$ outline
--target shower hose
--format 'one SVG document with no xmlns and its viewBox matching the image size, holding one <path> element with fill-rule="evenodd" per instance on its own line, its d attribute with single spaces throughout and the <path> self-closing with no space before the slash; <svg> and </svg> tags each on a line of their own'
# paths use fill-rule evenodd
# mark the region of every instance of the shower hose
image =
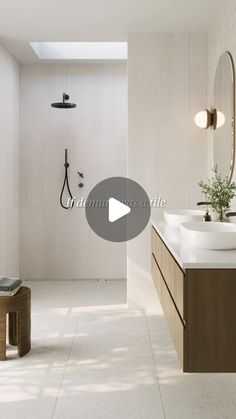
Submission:
<svg viewBox="0 0 236 419">
<path fill-rule="evenodd" d="M 70 189 L 68 177 L 68 171 L 69 165 L 67 157 L 67 149 L 65 149 L 65 165 L 64 163 L 65 171 L 65 175 L 63 184 L 60 196 L 60 203 L 63 208 L 68 210 L 74 206 L 74 203 L 73 196 Z M 63 203 L 63 195 L 64 193 L 66 187 L 68 192 L 68 193 L 71 200 L 71 205 L 65 206 Z"/>
</svg>

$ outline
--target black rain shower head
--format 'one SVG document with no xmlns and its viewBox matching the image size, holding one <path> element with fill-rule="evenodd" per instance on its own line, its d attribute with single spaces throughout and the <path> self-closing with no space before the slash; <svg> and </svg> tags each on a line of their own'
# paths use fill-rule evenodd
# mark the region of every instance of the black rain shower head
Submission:
<svg viewBox="0 0 236 419">
<path fill-rule="evenodd" d="M 64 109 L 71 109 L 76 107 L 76 104 L 67 102 L 69 99 L 69 95 L 65 93 L 63 93 L 63 100 L 62 102 L 52 103 L 51 106 L 55 108 Z"/>
</svg>

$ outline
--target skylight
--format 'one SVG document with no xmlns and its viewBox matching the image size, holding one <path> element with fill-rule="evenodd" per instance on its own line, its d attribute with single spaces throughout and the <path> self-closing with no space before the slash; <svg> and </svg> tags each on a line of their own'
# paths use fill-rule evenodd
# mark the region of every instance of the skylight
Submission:
<svg viewBox="0 0 236 419">
<path fill-rule="evenodd" d="M 71 60 L 75 59 L 84 60 L 123 60 L 127 59 L 127 42 L 29 42 L 34 51 L 40 59 L 51 59 L 64 60 L 66 59 Z"/>
</svg>

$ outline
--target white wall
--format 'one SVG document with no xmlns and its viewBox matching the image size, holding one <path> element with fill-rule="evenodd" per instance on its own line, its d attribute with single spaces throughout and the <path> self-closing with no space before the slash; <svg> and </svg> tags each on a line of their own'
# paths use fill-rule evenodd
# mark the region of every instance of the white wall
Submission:
<svg viewBox="0 0 236 419">
<path fill-rule="evenodd" d="M 209 109 L 213 106 L 214 102 L 214 82 L 217 65 L 218 61 L 220 57 L 223 52 L 228 51 L 233 55 L 234 63 L 236 68 L 236 8 L 235 1 L 231 0 L 225 10 L 219 21 L 216 21 L 214 26 L 211 30 L 209 34 L 208 41 L 208 107 Z M 213 163 L 213 131 L 208 130 L 208 176 L 212 175 L 211 170 Z M 233 178 L 236 180 L 236 167 L 235 169 Z M 233 206 L 236 208 L 236 201 Z"/>
<path fill-rule="evenodd" d="M 21 111 L 20 116 L 20 260 L 21 275 L 31 279 L 121 278 L 126 277 L 126 244 L 112 243 L 99 238 L 88 226 L 83 209 L 63 210 L 58 203 L 64 175 L 64 150 L 67 146 L 69 153 L 71 189 L 76 196 L 85 197 L 96 183 L 110 176 L 126 176 L 127 172 L 127 77 L 125 64 L 83 64 L 79 65 L 22 65 L 20 75 Z M 71 95 L 71 101 L 79 104 L 75 110 L 60 110 L 51 108 L 50 103 L 61 100 L 63 90 Z M 77 174 L 78 170 L 84 173 L 84 187 L 81 191 L 77 186 L 80 180 Z"/>
<path fill-rule="evenodd" d="M 194 208 L 200 197 L 198 182 L 206 177 L 206 132 L 198 129 L 193 122 L 194 115 L 206 105 L 207 49 L 207 35 L 183 35 L 134 34 L 129 37 L 128 66 L 128 103 L 129 125 L 128 158 L 128 175 L 144 187 L 151 198 L 159 196 L 167 200 L 167 208 Z M 150 273 L 150 258 L 151 252 L 150 225 L 140 236 L 128 243 L 128 301 L 130 306 L 146 307 L 151 308 L 156 306 L 156 295 Z M 155 210 L 152 216 L 159 216 L 159 211 Z"/>
<path fill-rule="evenodd" d="M 1 96 L 0 107 L 0 149 L 1 153 L 0 170 L 0 268 L 0 275 L 18 276 L 19 272 L 19 256 L 18 252 L 19 246 L 19 212 L 18 189 L 18 151 L 19 147 L 18 112 L 19 106 L 18 71 L 18 65 L 14 59 L 0 46 L 0 92 Z"/>
</svg>

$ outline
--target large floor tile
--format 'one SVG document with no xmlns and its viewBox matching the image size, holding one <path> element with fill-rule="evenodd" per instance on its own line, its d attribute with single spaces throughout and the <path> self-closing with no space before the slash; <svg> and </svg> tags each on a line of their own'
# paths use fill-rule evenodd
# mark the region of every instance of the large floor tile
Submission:
<svg viewBox="0 0 236 419">
<path fill-rule="evenodd" d="M 0 372 L 0 417 L 3 419 L 51 419 L 53 414 L 64 369 L 58 369 L 47 368 L 39 371 L 34 369 L 28 370 Z"/>
<path fill-rule="evenodd" d="M 73 337 L 75 332 L 78 320 L 77 316 L 72 314 L 72 309 L 56 309 L 52 310 L 46 310 L 41 312 L 32 313 L 32 340 L 35 340 L 45 338 L 68 338 Z"/>
<path fill-rule="evenodd" d="M 2 372 L 6 373 L 6 371 L 12 372 L 17 371 L 32 371 L 43 370 L 46 368 L 64 367 L 67 363 L 71 348 L 73 338 L 63 338 L 65 339 L 51 337 L 53 338 L 32 339 L 32 347 L 30 352 L 21 358 L 18 357 L 17 348 L 11 346 L 7 346 L 7 361 L 0 362 L 0 376 Z"/>
<path fill-rule="evenodd" d="M 45 310 L 54 308 L 67 309 L 73 307 L 86 307 L 107 306 L 108 310 L 111 305 L 126 304 L 126 280 L 88 280 L 51 281 L 27 281 L 32 290 L 32 299 L 35 311 L 40 311 L 44 308 Z"/>
<path fill-rule="evenodd" d="M 114 335 L 118 336 L 129 335 L 147 335 L 148 331 L 144 312 L 141 310 L 129 310 L 115 310 L 114 311 L 108 310 L 99 311 L 94 311 L 90 313 L 81 313 L 78 321 L 77 328 L 76 332 L 77 336 L 100 335 Z"/>
<path fill-rule="evenodd" d="M 118 419 L 142 419 L 146 418 L 151 419 L 160 419 L 164 418 L 158 385 L 156 381 L 155 372 L 126 369 L 113 370 L 109 369 L 99 371 L 95 369 L 92 371 L 86 367 L 70 367 L 66 370 L 53 419 L 76 419 L 80 418 L 87 419 L 109 419 L 113 418 Z"/>
<path fill-rule="evenodd" d="M 95 280 L 81 281 L 82 285 L 79 289 L 78 299 L 78 303 L 80 307 L 89 306 L 87 307 L 102 306 L 110 306 L 114 305 L 127 304 L 127 284 L 125 280 L 121 279 L 120 280 Z"/>
<path fill-rule="evenodd" d="M 167 419 L 234 419 L 236 410 L 236 374 L 196 374 L 183 373 L 179 364 L 174 346 L 169 336 L 152 336 L 153 349 L 164 408 Z"/>
<path fill-rule="evenodd" d="M 28 282 L 31 289 L 32 299 L 32 304 L 35 311 L 40 310 L 40 311 L 49 309 L 58 308 L 69 308 L 76 304 L 78 299 L 79 291 L 81 286 L 79 281 L 51 281 L 43 280 L 41 281 L 26 281 L 26 286 Z"/>
<path fill-rule="evenodd" d="M 147 322 L 149 333 L 151 335 L 169 335 L 169 330 L 161 306 L 154 310 L 147 310 L 145 311 Z"/>
<path fill-rule="evenodd" d="M 154 369 L 154 365 L 152 353 L 149 336 L 104 336 L 97 335 L 93 336 L 81 336 L 74 339 L 70 356 L 68 363 L 72 365 L 82 366 L 85 365 L 95 370 L 99 369 L 116 368 L 130 368 L 146 370 Z"/>
</svg>

